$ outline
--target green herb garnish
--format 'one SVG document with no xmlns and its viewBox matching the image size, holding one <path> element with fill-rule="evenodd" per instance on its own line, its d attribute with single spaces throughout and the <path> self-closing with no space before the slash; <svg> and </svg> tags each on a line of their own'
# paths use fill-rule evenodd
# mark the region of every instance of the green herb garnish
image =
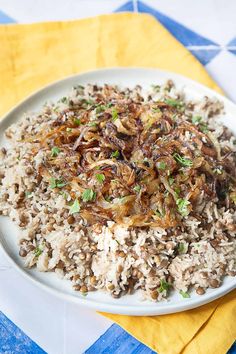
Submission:
<svg viewBox="0 0 236 354">
<path fill-rule="evenodd" d="M 68 132 L 72 132 L 72 128 L 68 128 L 67 126 L 66 131 Z"/>
<path fill-rule="evenodd" d="M 139 193 L 141 189 L 141 186 L 140 185 L 136 185 L 133 189 L 135 192 Z"/>
<path fill-rule="evenodd" d="M 160 92 L 160 85 L 151 85 L 152 89 L 157 92 Z"/>
<path fill-rule="evenodd" d="M 96 107 L 96 114 L 99 114 L 105 111 L 105 106 L 103 105 L 98 105 L 100 106 Z"/>
<path fill-rule="evenodd" d="M 155 215 L 156 215 L 160 218 L 164 217 L 165 215 L 165 211 L 162 209 L 158 209 L 154 211 Z"/>
<path fill-rule="evenodd" d="M 83 99 L 82 102 L 83 103 L 87 105 L 93 105 L 94 103 L 94 101 L 90 99 L 86 100 L 87 99 Z"/>
<path fill-rule="evenodd" d="M 203 119 L 202 118 L 201 116 L 193 116 L 192 119 L 192 123 L 196 125 L 199 123 L 201 123 L 199 122 Z"/>
<path fill-rule="evenodd" d="M 174 120 L 175 121 L 178 115 L 175 113 L 174 113 L 172 117 L 171 116 L 172 120 Z"/>
<path fill-rule="evenodd" d="M 71 206 L 70 210 L 70 214 L 74 214 L 79 212 L 80 210 L 80 205 L 78 200 L 77 198 Z"/>
<path fill-rule="evenodd" d="M 96 108 L 96 114 L 98 114 L 104 112 L 107 108 L 111 108 L 113 104 L 111 103 L 109 103 L 105 105 L 99 104 Z"/>
<path fill-rule="evenodd" d="M 82 195 L 82 198 L 83 202 L 87 202 L 95 200 L 96 196 L 96 192 L 95 192 L 91 189 L 85 189 Z"/>
<path fill-rule="evenodd" d="M 190 203 L 188 200 L 179 198 L 179 199 L 176 200 L 176 203 L 178 208 L 178 212 L 183 216 L 187 216 L 189 214 L 189 210 L 188 210 L 187 206 L 191 204 Z"/>
<path fill-rule="evenodd" d="M 176 108 L 180 108 L 183 107 L 183 102 L 173 99 L 172 99 L 168 98 L 170 99 L 165 99 L 164 102 L 169 105 Z"/>
<path fill-rule="evenodd" d="M 72 89 L 77 89 L 84 90 L 84 86 L 82 85 L 77 85 L 72 87 L 74 88 Z"/>
<path fill-rule="evenodd" d="M 205 134 L 209 132 L 209 131 L 208 127 L 206 123 L 201 123 L 199 126 L 201 132 L 205 133 Z"/>
<path fill-rule="evenodd" d="M 167 282 L 161 279 L 160 282 L 160 288 L 159 286 L 158 290 L 160 293 L 166 290 L 167 292 L 171 286 L 172 285 Z"/>
<path fill-rule="evenodd" d="M 117 150 L 113 152 L 112 151 L 111 156 L 113 158 L 118 158 L 120 155 L 119 151 Z"/>
<path fill-rule="evenodd" d="M 181 290 L 179 292 L 183 298 L 190 298 L 190 296 L 188 292 L 185 292 Z"/>
<path fill-rule="evenodd" d="M 105 179 L 105 175 L 103 174 L 96 174 L 95 176 L 97 180 L 99 183 L 103 183 Z"/>
<path fill-rule="evenodd" d="M 114 108 L 112 110 L 112 121 L 116 121 L 119 117 L 118 115 L 118 111 Z"/>
<path fill-rule="evenodd" d="M 174 190 L 177 196 L 179 195 L 181 191 L 180 187 L 176 187 L 175 190 Z"/>
<path fill-rule="evenodd" d="M 81 120 L 79 118 L 75 118 L 74 120 L 74 124 L 77 126 L 81 125 Z"/>
<path fill-rule="evenodd" d="M 32 195 L 32 192 L 26 191 L 25 192 L 25 197 L 28 198 Z"/>
<path fill-rule="evenodd" d="M 159 162 L 158 163 L 158 169 L 163 170 L 165 170 L 166 167 L 166 163 L 163 161 Z"/>
<path fill-rule="evenodd" d="M 169 177 L 168 181 L 170 186 L 172 186 L 175 180 L 173 177 Z"/>
<path fill-rule="evenodd" d="M 152 107 L 152 111 L 155 113 L 157 113 L 161 112 L 160 108 L 158 107 Z"/>
<path fill-rule="evenodd" d="M 68 98 L 66 97 L 62 97 L 60 100 L 60 102 L 64 103 L 68 103 Z"/>
<path fill-rule="evenodd" d="M 92 127 L 96 127 L 97 126 L 97 122 L 90 122 L 89 121 L 88 126 Z"/>
<path fill-rule="evenodd" d="M 65 200 L 67 200 L 67 199 L 69 195 L 70 194 L 64 191 L 62 192 L 60 192 L 60 193 Z"/>
<path fill-rule="evenodd" d="M 178 252 L 180 253 L 184 253 L 186 249 L 185 248 L 185 244 L 184 243 L 180 243 L 178 246 Z"/>
<path fill-rule="evenodd" d="M 182 157 L 180 154 L 176 153 L 174 153 L 173 156 L 175 160 L 176 161 L 184 167 L 191 167 L 193 164 L 192 160 Z"/>
<path fill-rule="evenodd" d="M 50 181 L 50 188 L 54 189 L 55 188 L 61 188 L 65 186 L 66 186 L 67 183 L 65 182 L 61 179 L 56 179 L 52 177 L 49 181 Z"/>
<path fill-rule="evenodd" d="M 104 198 L 107 202 L 111 202 L 111 196 L 107 196 L 109 195 L 105 196 Z"/>
<path fill-rule="evenodd" d="M 51 156 L 53 157 L 57 157 L 58 155 L 61 151 L 58 147 L 53 147 L 51 150 Z"/>
<path fill-rule="evenodd" d="M 36 247 L 34 251 L 35 256 L 38 257 L 42 254 L 43 250 L 41 249 L 39 248 L 41 247 Z"/>
</svg>

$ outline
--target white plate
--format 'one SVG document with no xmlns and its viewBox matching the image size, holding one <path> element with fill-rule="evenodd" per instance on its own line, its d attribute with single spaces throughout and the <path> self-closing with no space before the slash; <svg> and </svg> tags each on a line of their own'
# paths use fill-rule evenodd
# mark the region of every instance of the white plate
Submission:
<svg viewBox="0 0 236 354">
<path fill-rule="evenodd" d="M 18 256 L 17 236 L 18 230 L 8 218 L 4 217 L 0 217 L 0 234 L 1 246 L 17 270 L 18 270 L 32 282 L 36 285 L 60 297 L 69 301 L 93 308 L 97 310 L 120 314 L 133 315 L 158 315 L 183 311 L 200 306 L 216 299 L 236 288 L 236 278 L 230 277 L 225 278 L 222 287 L 215 289 L 209 289 L 204 295 L 200 296 L 192 293 L 190 299 L 182 299 L 179 294 L 174 293 L 170 296 L 169 300 L 157 303 L 146 301 L 140 301 L 141 296 L 139 292 L 133 295 L 126 295 L 119 299 L 114 299 L 109 295 L 100 291 L 89 293 L 86 298 L 82 296 L 77 292 L 73 291 L 70 282 L 57 277 L 55 273 L 41 273 L 33 269 L 29 270 L 24 268 L 22 259 Z M 222 119 L 224 123 L 236 133 L 236 127 L 235 123 L 236 115 L 236 106 L 227 99 L 202 85 L 184 77 L 170 72 L 166 72 L 155 69 L 127 68 L 110 69 L 98 70 L 70 77 L 52 84 L 35 93 L 21 103 L 9 112 L 0 123 L 0 145 L 6 145 L 6 141 L 4 137 L 4 130 L 10 125 L 18 120 L 25 112 L 36 111 L 47 101 L 54 101 L 67 94 L 73 86 L 80 84 L 93 83 L 102 84 L 106 83 L 132 87 L 137 84 L 148 87 L 152 84 L 164 83 L 168 79 L 173 79 L 177 87 L 184 90 L 188 97 L 197 98 L 201 98 L 206 95 L 210 97 L 217 97 L 224 102 L 226 114 Z"/>
</svg>

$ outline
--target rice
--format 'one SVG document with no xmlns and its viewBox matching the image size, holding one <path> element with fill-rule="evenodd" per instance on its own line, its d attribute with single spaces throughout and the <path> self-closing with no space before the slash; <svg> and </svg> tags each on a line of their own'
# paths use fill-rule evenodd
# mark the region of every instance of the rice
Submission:
<svg viewBox="0 0 236 354">
<path fill-rule="evenodd" d="M 163 227 L 162 222 L 148 225 L 135 226 L 109 218 L 98 222 L 99 213 L 93 209 L 94 223 L 81 216 L 78 206 L 76 213 L 71 213 L 74 195 L 81 197 L 81 193 L 72 188 L 73 193 L 63 192 L 64 182 L 54 179 L 55 188 L 50 187 L 47 175 L 48 171 L 42 170 L 52 151 L 44 140 L 42 132 L 46 135 L 59 119 L 64 122 L 74 116 L 69 107 L 77 104 L 82 97 L 88 100 L 99 90 L 96 86 L 89 85 L 84 88 L 79 87 L 72 90 L 69 96 L 55 103 L 45 105 L 39 114 L 26 114 L 18 123 L 11 126 L 6 132 L 10 144 L 8 148 L 2 148 L 0 166 L 0 213 L 11 218 L 19 227 L 19 255 L 24 258 L 26 267 L 35 267 L 42 272 L 54 272 L 72 282 L 74 289 L 84 294 L 96 290 L 105 290 L 116 298 L 128 293 L 141 289 L 145 299 L 157 301 L 167 298 L 171 291 L 178 291 L 184 297 L 188 297 L 190 289 L 194 289 L 200 295 L 204 294 L 206 289 L 220 287 L 225 275 L 236 276 L 236 253 L 235 226 L 236 214 L 234 189 L 230 191 L 234 202 L 220 203 L 217 195 L 211 198 L 207 197 L 207 185 L 197 196 L 191 211 L 189 208 L 190 203 L 188 199 L 182 207 L 185 212 L 181 217 L 181 224 L 171 227 Z M 203 98 L 200 102 L 188 102 L 181 92 L 176 91 L 173 83 L 169 81 L 164 85 L 156 87 L 148 93 L 137 87 L 132 90 L 122 89 L 125 94 L 141 106 L 151 102 L 162 102 L 166 99 L 171 100 L 181 100 L 184 104 L 185 109 L 181 106 L 177 107 L 178 114 L 185 116 L 185 120 L 199 115 L 210 131 L 201 140 L 209 138 L 213 143 L 219 159 L 225 154 L 235 172 L 235 138 L 217 120 L 217 116 L 222 113 L 223 108 L 222 103 L 214 99 Z M 161 176 L 160 179 L 166 193 L 172 194 L 173 189 L 165 177 Z M 86 127 L 74 144 L 80 145 L 88 131 Z M 117 195 L 119 188 L 113 186 L 113 204 L 120 202 Z M 184 137 L 186 144 L 193 139 L 194 134 L 190 131 L 185 132 Z M 90 122 L 96 121 L 96 109 L 90 108 Z M 177 199 L 176 205 L 180 204 L 184 199 Z M 156 220 L 162 219 L 160 210 Z M 113 122 L 119 128 L 120 121 Z M 85 177 L 81 174 L 81 181 L 86 181 Z M 92 203 L 95 194 L 89 199 Z M 223 171 L 219 168 L 217 174 Z M 120 194 L 120 198 L 126 198 Z"/>
</svg>

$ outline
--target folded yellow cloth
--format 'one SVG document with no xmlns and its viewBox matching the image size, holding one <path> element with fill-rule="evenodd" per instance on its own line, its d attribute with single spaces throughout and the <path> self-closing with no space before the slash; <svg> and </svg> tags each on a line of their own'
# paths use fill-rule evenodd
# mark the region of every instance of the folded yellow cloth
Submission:
<svg viewBox="0 0 236 354">
<path fill-rule="evenodd" d="M 199 62 L 152 17 L 145 15 L 124 13 L 103 16 L 70 22 L 60 22 L 24 25 L 0 25 L 0 88 L 1 92 L 0 105 L 0 111 L 1 115 L 33 91 L 51 82 L 72 74 L 102 67 L 131 66 L 155 67 L 172 71 L 185 75 L 221 92 L 220 88 L 213 81 Z M 137 317 L 103 314 L 118 323 L 139 340 L 160 354 L 178 353 L 193 354 L 225 354 L 236 337 L 236 290 L 222 298 L 200 308 L 177 314 L 151 317 Z"/>
<path fill-rule="evenodd" d="M 72 74 L 103 67 L 130 66 L 156 67 L 176 72 L 185 75 L 219 91 L 219 89 L 206 72 L 202 65 L 152 17 L 148 15 L 132 14 L 123 13 L 103 16 L 76 21 L 47 23 L 24 25 L 0 25 L 0 88 L 1 92 L 0 105 L 0 115 L 8 110 L 14 105 L 35 90 L 49 83 Z"/>
</svg>

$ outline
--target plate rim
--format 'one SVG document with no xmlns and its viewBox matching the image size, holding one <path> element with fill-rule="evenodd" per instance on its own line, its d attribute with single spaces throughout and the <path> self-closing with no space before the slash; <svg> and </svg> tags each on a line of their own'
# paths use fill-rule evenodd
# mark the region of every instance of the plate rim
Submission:
<svg viewBox="0 0 236 354">
<path fill-rule="evenodd" d="M 96 302 L 96 299 L 92 299 L 77 297 L 71 294 L 53 288 L 49 285 L 43 283 L 28 272 L 15 261 L 7 250 L 7 247 L 4 247 L 4 238 L 0 237 L 0 247 L 3 253 L 14 267 L 24 278 L 29 280 L 33 284 L 54 296 L 73 303 L 82 305 L 99 311 L 117 314 L 137 316 L 146 316 L 170 314 L 185 311 L 199 307 L 220 298 L 236 288 L 236 280 L 224 285 L 223 290 L 221 286 L 213 292 L 206 293 L 203 298 L 185 299 L 185 301 L 178 303 L 169 304 L 165 306 L 168 302 L 163 302 L 163 306 L 156 309 L 153 307 L 145 307 L 145 302 L 141 302 L 139 307 L 135 306 L 116 304 L 111 304 L 103 302 Z M 157 81 L 158 79 L 158 73 L 177 81 L 180 80 L 185 82 L 187 87 L 188 83 L 194 86 L 197 90 L 202 89 L 204 93 L 208 92 L 211 96 L 213 95 L 221 100 L 236 111 L 236 105 L 231 100 L 210 88 L 202 84 L 183 75 L 166 70 L 156 68 L 134 67 L 115 67 L 111 68 L 101 68 L 71 75 L 55 81 L 44 86 L 36 90 L 18 103 L 5 114 L 2 117 L 0 121 L 0 128 L 6 123 L 10 116 L 14 114 L 24 104 L 42 94 L 48 90 L 55 88 L 60 84 L 62 85 L 69 81 L 78 78 L 79 81 L 84 76 L 89 75 L 93 76 L 99 73 L 109 73 L 121 71 L 125 72 L 134 71 L 138 71 L 144 73 L 148 71 L 151 72 L 155 71 L 157 74 Z M 1 229 L 0 234 L 2 234 Z"/>
</svg>

